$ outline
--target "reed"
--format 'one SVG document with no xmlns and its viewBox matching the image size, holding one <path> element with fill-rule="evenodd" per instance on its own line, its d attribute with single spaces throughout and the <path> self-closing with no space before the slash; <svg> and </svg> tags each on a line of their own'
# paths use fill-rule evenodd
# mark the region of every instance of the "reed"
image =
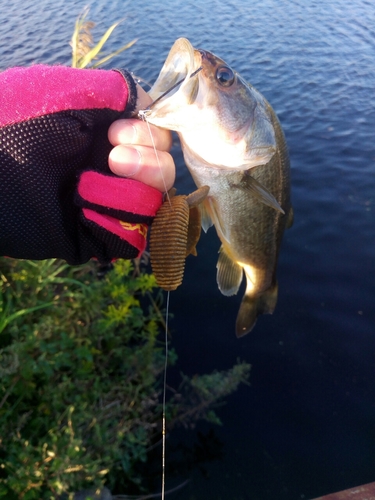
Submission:
<svg viewBox="0 0 375 500">
<path fill-rule="evenodd" d="M 87 19 L 89 13 L 89 9 L 87 6 L 76 20 L 74 30 L 70 44 L 72 48 L 72 67 L 79 68 L 84 68 L 88 67 L 93 68 L 98 68 L 122 52 L 130 48 L 136 43 L 137 39 L 135 39 L 129 42 L 115 51 L 98 59 L 98 56 L 102 51 L 105 44 L 115 29 L 123 20 L 118 21 L 110 26 L 101 38 L 98 43 L 94 44 L 93 30 L 95 26 L 94 22 Z"/>
</svg>

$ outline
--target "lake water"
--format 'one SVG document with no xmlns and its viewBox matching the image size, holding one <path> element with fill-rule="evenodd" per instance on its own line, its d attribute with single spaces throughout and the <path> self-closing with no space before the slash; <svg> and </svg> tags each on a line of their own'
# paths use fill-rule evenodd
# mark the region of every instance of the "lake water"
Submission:
<svg viewBox="0 0 375 500">
<path fill-rule="evenodd" d="M 117 19 L 126 18 L 110 40 L 112 49 L 136 37 L 135 47 L 119 56 L 112 65 L 127 67 L 147 80 L 155 79 L 174 40 L 185 35 L 195 46 L 216 52 L 266 96 L 281 120 L 289 145 L 292 169 L 292 198 L 295 215 L 294 226 L 285 234 L 278 267 L 279 299 L 274 315 L 260 317 L 253 333 L 238 341 L 234 336 L 234 323 L 241 296 L 225 299 L 217 289 L 215 278 L 218 243 L 214 229 L 200 239 L 197 258 L 189 257 L 184 283 L 171 297 L 173 343 L 179 355 L 179 369 L 189 375 L 230 368 L 238 358 L 252 364 L 251 385 L 242 387 L 219 412 L 224 425 L 214 431 L 223 444 L 223 459 L 208 465 L 206 477 L 194 470 L 189 485 L 174 498 L 207 500 L 230 499 L 288 500 L 307 499 L 375 480 L 375 58 L 375 6 L 371 0 L 290 0 L 172 1 L 114 1 L 93 0 L 90 17 L 97 22 L 98 35 Z M 86 2 L 71 0 L 12 1 L 0 5 L 0 68 L 39 62 L 71 64 L 69 43 L 75 19 Z M 188 192 L 194 186 L 175 146 L 179 192 Z"/>
</svg>

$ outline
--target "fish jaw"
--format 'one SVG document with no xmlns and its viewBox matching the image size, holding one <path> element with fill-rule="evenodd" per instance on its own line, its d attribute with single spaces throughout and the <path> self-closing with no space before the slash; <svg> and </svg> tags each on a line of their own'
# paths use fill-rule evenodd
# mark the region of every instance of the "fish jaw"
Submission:
<svg viewBox="0 0 375 500">
<path fill-rule="evenodd" d="M 184 38 L 179 38 L 173 45 L 162 68 L 156 81 L 148 93 L 153 100 L 159 99 L 161 95 L 168 91 L 175 83 L 182 79 L 184 80 L 179 88 L 167 95 L 167 96 L 158 107 L 158 113 L 160 113 L 161 108 L 165 105 L 167 100 L 171 101 L 174 94 L 181 90 L 186 83 L 189 75 L 193 72 L 195 67 L 194 60 L 194 49 L 190 42 Z"/>
<path fill-rule="evenodd" d="M 199 67 L 200 60 L 189 40 L 182 38 L 178 38 L 174 43 L 161 70 L 157 79 L 148 93 L 154 101 L 146 111 L 147 120 L 151 123 L 160 127 L 177 131 L 179 124 L 189 122 L 193 117 L 186 118 L 186 110 L 189 109 L 189 104 L 195 100 L 195 96 L 198 88 L 198 81 L 195 77 L 189 78 Z M 169 92 L 172 87 L 178 83 L 181 82 L 178 86 Z M 165 97 L 161 96 L 166 93 Z"/>
</svg>

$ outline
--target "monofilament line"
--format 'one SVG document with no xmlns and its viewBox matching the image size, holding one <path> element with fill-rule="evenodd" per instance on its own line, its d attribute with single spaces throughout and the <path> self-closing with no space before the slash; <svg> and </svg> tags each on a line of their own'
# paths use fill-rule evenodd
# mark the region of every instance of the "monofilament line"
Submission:
<svg viewBox="0 0 375 500">
<path fill-rule="evenodd" d="M 169 307 L 170 293 L 168 290 L 167 295 L 166 313 L 165 328 L 165 355 L 163 385 L 163 391 L 162 414 L 162 484 L 161 499 L 164 500 L 165 496 L 165 482 L 166 454 L 166 388 L 167 376 L 168 354 L 168 327 Z"/>
<path fill-rule="evenodd" d="M 165 324 L 165 358 L 164 363 L 163 386 L 162 415 L 162 471 L 161 500 L 165 499 L 165 468 L 166 462 L 166 384 L 167 376 L 168 354 L 168 327 L 169 305 L 170 293 L 168 290 L 167 295 L 166 313 Z M 142 120 L 146 122 L 157 161 L 158 166 L 161 173 L 165 192 L 170 205 L 172 207 L 168 193 L 165 180 L 161 166 L 155 143 L 149 123 L 147 119 L 147 110 L 142 110 L 137 114 Z"/>
<path fill-rule="evenodd" d="M 147 110 L 140 110 L 138 114 L 142 120 L 146 122 L 150 136 L 152 145 L 154 150 L 157 162 L 162 178 L 165 193 L 171 207 L 171 204 L 167 189 L 165 180 L 159 157 L 157 151 L 153 136 L 151 130 L 150 125 L 147 119 Z"/>
</svg>

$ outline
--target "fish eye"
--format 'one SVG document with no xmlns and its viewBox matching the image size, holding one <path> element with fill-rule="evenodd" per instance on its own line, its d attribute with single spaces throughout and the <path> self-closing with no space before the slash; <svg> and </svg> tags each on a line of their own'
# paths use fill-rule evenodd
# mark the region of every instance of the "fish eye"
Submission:
<svg viewBox="0 0 375 500">
<path fill-rule="evenodd" d="M 229 67 L 225 66 L 221 66 L 217 69 L 216 74 L 216 78 L 220 85 L 224 87 L 228 87 L 232 85 L 233 84 L 235 80 L 235 76 L 233 72 Z"/>
</svg>

